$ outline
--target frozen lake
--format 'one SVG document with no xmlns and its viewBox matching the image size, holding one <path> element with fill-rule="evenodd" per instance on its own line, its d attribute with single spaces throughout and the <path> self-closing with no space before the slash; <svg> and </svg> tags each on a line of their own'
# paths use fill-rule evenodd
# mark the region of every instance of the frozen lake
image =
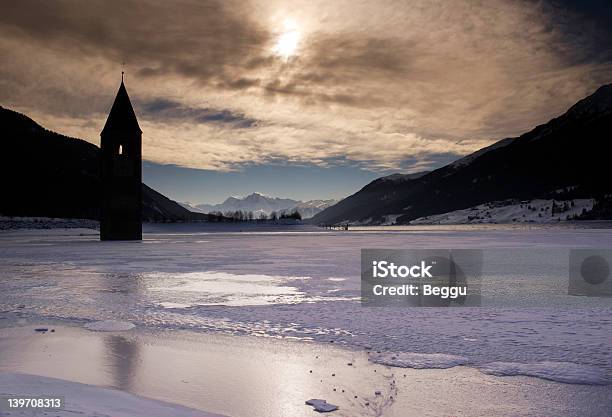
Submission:
<svg viewBox="0 0 612 417">
<path fill-rule="evenodd" d="M 126 321 L 145 329 L 180 330 L 328 342 L 351 348 L 393 353 L 377 360 L 397 363 L 397 354 L 449 354 L 450 361 L 416 361 L 423 367 L 447 367 L 458 357 L 461 363 L 479 369 L 493 362 L 509 363 L 489 371 L 494 374 L 520 374 L 526 370 L 511 364 L 548 363 L 537 376 L 566 382 L 608 379 L 612 368 L 612 310 L 609 298 L 566 296 L 568 248 L 587 247 L 612 247 L 612 230 L 600 227 L 554 226 L 520 226 L 367 228 L 346 232 L 331 232 L 307 226 L 281 229 L 232 226 L 148 225 L 142 242 L 99 242 L 97 232 L 88 229 L 12 231 L 0 232 L 0 305 L 4 326 L 20 319 L 60 320 L 81 326 L 102 320 Z M 487 308 L 369 308 L 360 306 L 360 252 L 361 248 L 486 248 L 483 278 L 505 307 Z M 407 356 L 407 365 L 414 366 L 413 356 Z"/>
</svg>

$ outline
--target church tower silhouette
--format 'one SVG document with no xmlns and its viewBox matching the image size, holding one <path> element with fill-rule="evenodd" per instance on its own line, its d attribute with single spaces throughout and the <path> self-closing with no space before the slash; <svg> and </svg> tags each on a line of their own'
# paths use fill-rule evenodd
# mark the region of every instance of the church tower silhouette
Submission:
<svg viewBox="0 0 612 417">
<path fill-rule="evenodd" d="M 122 81 L 104 127 L 101 133 L 101 191 L 100 240 L 142 240 L 142 169 L 141 165 L 142 147 L 142 133 L 125 87 L 122 74 Z"/>
</svg>

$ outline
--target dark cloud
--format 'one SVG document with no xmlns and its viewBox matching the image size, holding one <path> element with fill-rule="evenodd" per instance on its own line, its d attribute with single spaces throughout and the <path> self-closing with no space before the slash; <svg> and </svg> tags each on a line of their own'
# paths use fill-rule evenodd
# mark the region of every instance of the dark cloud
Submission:
<svg viewBox="0 0 612 417">
<path fill-rule="evenodd" d="M 215 109 L 191 107 L 178 102 L 161 98 L 141 102 L 136 101 L 135 105 L 137 110 L 143 119 L 147 119 L 156 122 L 172 122 L 217 124 L 232 128 L 250 128 L 256 126 L 257 121 L 226 109 Z"/>
<path fill-rule="evenodd" d="M 240 77 L 235 79 L 227 79 L 223 80 L 216 84 L 217 87 L 222 88 L 234 90 L 242 90 L 251 88 L 259 86 L 261 84 L 261 80 L 257 79 Z"/>
<path fill-rule="evenodd" d="M 350 78 L 357 76 L 376 77 L 380 76 L 393 77 L 398 74 L 407 74 L 411 54 L 404 53 L 408 51 L 415 52 L 416 46 L 413 40 L 402 40 L 392 37 L 379 38 L 374 35 L 356 33 L 319 37 L 309 45 L 312 49 L 312 53 L 308 61 L 320 69 L 335 73 L 339 73 Z"/>
<path fill-rule="evenodd" d="M 125 61 L 142 76 L 159 76 L 171 74 L 178 74 L 195 78 L 202 82 L 227 75 L 233 78 L 231 68 L 239 68 L 244 65 L 256 66 L 258 52 L 268 40 L 268 33 L 250 19 L 247 4 L 239 8 L 233 1 L 154 1 L 146 2 L 135 0 L 47 1 L 26 0 L 4 4 L 0 17 L 0 32 L 4 36 L 26 39 L 47 48 L 70 54 L 82 54 L 86 56 L 102 56 L 117 63 Z"/>
<path fill-rule="evenodd" d="M 277 72 L 277 77 L 264 83 L 259 82 L 265 94 L 272 96 L 279 96 L 293 97 L 308 105 L 327 104 L 336 104 L 361 108 L 372 108 L 386 105 L 390 102 L 371 88 L 382 80 L 389 83 L 410 76 L 409 60 L 416 50 L 412 41 L 402 41 L 398 39 L 372 37 L 359 34 L 331 34 L 314 36 L 308 42 L 305 56 L 295 58 L 289 67 L 289 71 L 282 70 Z M 291 71 L 291 68 L 303 68 L 297 71 Z"/>
</svg>

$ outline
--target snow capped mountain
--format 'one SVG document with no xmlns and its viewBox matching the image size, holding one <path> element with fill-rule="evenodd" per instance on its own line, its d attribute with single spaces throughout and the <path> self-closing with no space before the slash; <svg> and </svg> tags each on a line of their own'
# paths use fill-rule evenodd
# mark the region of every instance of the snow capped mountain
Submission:
<svg viewBox="0 0 612 417">
<path fill-rule="evenodd" d="M 238 197 L 232 196 L 227 198 L 223 203 L 214 205 L 208 204 L 200 204 L 196 206 L 200 211 L 208 212 L 221 211 L 221 212 L 242 210 L 243 211 L 252 211 L 254 212 L 260 210 L 268 214 L 274 211 L 279 211 L 292 209 L 299 202 L 295 200 L 271 197 L 256 192 L 244 197 Z"/>
<path fill-rule="evenodd" d="M 309 218 L 337 202 L 336 200 L 313 200 L 304 202 L 297 200 L 267 196 L 258 192 L 242 197 L 230 196 L 223 203 L 217 204 L 202 204 L 194 205 L 191 203 L 180 203 L 186 208 L 190 210 L 204 213 L 237 211 L 239 210 L 247 212 L 252 211 L 256 217 L 260 214 L 264 214 L 268 215 L 273 212 L 278 212 L 298 210 L 303 218 Z"/>
<path fill-rule="evenodd" d="M 305 202 L 300 202 L 290 211 L 297 210 L 302 216 L 302 218 L 310 218 L 325 209 L 337 203 L 336 200 L 331 199 L 329 200 L 312 200 Z"/>
</svg>

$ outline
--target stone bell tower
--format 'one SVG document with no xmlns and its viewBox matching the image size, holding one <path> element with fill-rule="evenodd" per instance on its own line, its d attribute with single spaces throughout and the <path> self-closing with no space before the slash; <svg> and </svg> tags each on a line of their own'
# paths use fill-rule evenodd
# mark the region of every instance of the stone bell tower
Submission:
<svg viewBox="0 0 612 417">
<path fill-rule="evenodd" d="M 101 189 L 100 240 L 142 240 L 142 169 L 141 165 L 142 147 L 142 132 L 139 126 L 126 89 L 123 80 L 122 72 L 122 81 L 104 127 L 101 133 L 101 150 L 100 154 L 101 164 Z"/>
</svg>

